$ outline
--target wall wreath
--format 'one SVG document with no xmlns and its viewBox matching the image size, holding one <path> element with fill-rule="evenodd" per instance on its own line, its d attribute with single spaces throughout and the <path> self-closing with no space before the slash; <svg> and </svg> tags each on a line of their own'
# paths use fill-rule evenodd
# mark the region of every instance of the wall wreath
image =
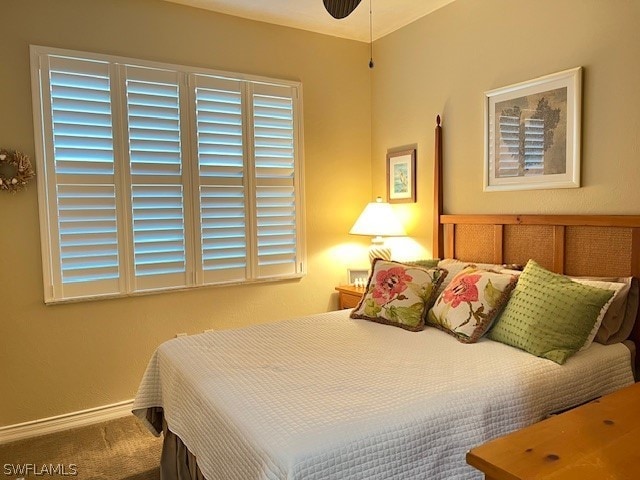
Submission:
<svg viewBox="0 0 640 480">
<path fill-rule="evenodd" d="M 28 156 L 20 152 L 0 149 L 0 190 L 4 190 L 13 193 L 24 189 L 27 184 L 35 175 L 33 168 Z"/>
</svg>

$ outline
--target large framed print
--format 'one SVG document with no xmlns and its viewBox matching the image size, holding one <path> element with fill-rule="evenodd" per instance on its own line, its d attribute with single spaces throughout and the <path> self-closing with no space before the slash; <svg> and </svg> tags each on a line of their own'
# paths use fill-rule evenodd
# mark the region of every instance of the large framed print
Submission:
<svg viewBox="0 0 640 480">
<path fill-rule="evenodd" d="M 582 67 L 572 69 L 509 86 L 485 92 L 485 146 L 484 191 L 571 188 L 580 187 L 581 103 L 581 87 Z"/>
</svg>

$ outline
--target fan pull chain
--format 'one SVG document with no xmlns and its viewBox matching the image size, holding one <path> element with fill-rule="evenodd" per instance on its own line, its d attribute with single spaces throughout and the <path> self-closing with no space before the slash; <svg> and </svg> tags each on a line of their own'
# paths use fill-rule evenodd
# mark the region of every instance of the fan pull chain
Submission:
<svg viewBox="0 0 640 480">
<path fill-rule="evenodd" d="M 369 0 L 369 17 L 370 23 L 369 21 L 370 39 L 370 55 L 369 68 L 372 69 L 374 68 L 373 54 L 372 33 L 372 9 L 371 4 L 372 0 Z"/>
</svg>

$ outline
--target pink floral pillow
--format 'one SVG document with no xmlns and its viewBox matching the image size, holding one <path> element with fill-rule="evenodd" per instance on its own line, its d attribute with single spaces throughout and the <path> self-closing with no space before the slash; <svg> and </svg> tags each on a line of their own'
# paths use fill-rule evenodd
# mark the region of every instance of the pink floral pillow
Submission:
<svg viewBox="0 0 640 480">
<path fill-rule="evenodd" d="M 460 271 L 451 281 L 440 295 L 428 315 L 428 323 L 454 336 L 460 341 L 466 343 L 474 343 L 489 330 L 494 319 L 507 302 L 510 294 L 517 282 L 517 276 L 479 269 L 474 266 L 469 266 Z"/>
<path fill-rule="evenodd" d="M 366 292 L 358 305 L 351 313 L 351 318 L 359 318 L 396 326 L 413 331 L 419 331 L 424 328 L 426 313 L 434 302 L 436 290 L 447 274 L 447 270 L 439 268 L 426 268 L 415 265 L 407 265 L 396 262 L 376 259 L 372 267 L 372 272 L 369 278 Z"/>
</svg>

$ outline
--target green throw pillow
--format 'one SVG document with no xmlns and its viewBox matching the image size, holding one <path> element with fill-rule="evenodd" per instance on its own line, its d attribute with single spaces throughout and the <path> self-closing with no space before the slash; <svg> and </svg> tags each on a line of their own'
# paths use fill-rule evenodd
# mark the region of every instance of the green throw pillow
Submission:
<svg viewBox="0 0 640 480">
<path fill-rule="evenodd" d="M 606 290 L 577 283 L 562 275 L 556 274 L 545 269 L 530 259 L 521 275 L 509 301 L 488 335 L 490 339 L 522 349 L 534 355 L 549 359 L 561 365 L 572 355 L 580 349 L 585 342 L 603 306 L 614 293 L 610 290 Z"/>
</svg>

